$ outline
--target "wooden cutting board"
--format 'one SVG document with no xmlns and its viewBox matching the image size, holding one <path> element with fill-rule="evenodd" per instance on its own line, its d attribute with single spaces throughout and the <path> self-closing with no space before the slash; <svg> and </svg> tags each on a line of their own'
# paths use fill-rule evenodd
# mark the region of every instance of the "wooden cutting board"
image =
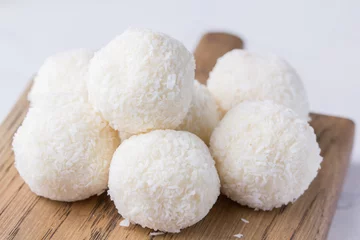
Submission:
<svg viewBox="0 0 360 240">
<path fill-rule="evenodd" d="M 312 114 L 312 120 L 311 125 L 314 127 L 324 160 L 319 174 L 304 195 L 293 204 L 269 212 L 257 211 L 241 206 L 221 195 L 217 202 L 208 215 L 199 223 L 176 234 L 167 234 L 150 238 L 149 234 L 152 230 L 133 225 L 127 228 L 118 226 L 121 218 L 107 195 L 94 196 L 89 199 L 72 203 L 58 202 L 39 197 L 32 193 L 20 177 L 14 166 L 14 157 L 11 147 L 12 137 L 24 118 L 29 106 L 26 98 L 30 84 L 0 127 L 0 239 L 62 239 L 182 239 L 237 239 L 232 235 L 240 233 L 244 235 L 243 239 L 271 239 L 275 240 L 288 239 L 325 239 L 334 213 L 348 165 L 353 142 L 354 124 L 351 120 L 336 117 L 317 114 Z M 197 63 L 197 78 L 204 83 L 217 58 L 233 48 L 242 48 L 242 41 L 234 36 L 218 33 L 204 35 L 195 52 Z M 244 223 L 241 218 L 247 219 L 250 223 Z"/>
</svg>

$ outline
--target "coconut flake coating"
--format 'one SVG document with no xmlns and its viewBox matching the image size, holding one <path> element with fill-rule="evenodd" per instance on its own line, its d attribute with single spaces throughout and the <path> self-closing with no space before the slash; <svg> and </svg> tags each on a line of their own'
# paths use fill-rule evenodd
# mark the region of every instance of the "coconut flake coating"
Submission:
<svg viewBox="0 0 360 240">
<path fill-rule="evenodd" d="M 100 111 L 113 128 L 120 131 L 134 134 L 157 129 L 174 129 L 179 125 L 189 109 L 191 100 L 194 76 L 195 62 L 192 54 L 178 41 L 164 34 L 142 29 L 130 28 L 96 53 L 90 64 L 88 88 L 89 92 L 89 99 L 96 109 Z"/>
<path fill-rule="evenodd" d="M 74 102 L 86 102 L 88 93 L 86 86 L 86 80 L 88 72 L 88 68 L 90 60 L 93 56 L 93 51 L 85 49 L 77 49 L 56 54 L 46 59 L 44 63 L 39 70 L 34 80 L 33 86 L 29 94 L 28 98 L 32 106 L 61 106 L 65 104 L 70 104 Z"/>
<path fill-rule="evenodd" d="M 71 107 L 61 107 L 54 110 L 39 108 L 35 107 L 30 109 L 22 125 L 18 130 L 14 137 L 13 144 L 13 148 L 15 156 L 15 165 L 22 178 L 35 194 L 54 200 L 65 201 L 73 201 L 85 199 L 93 195 L 102 193 L 107 188 L 108 174 L 111 159 L 114 152 L 119 144 L 117 133 L 108 126 L 107 122 L 87 104 L 74 103 Z"/>
<path fill-rule="evenodd" d="M 217 125 L 219 123 L 220 117 L 217 105 L 215 100 L 207 88 L 207 87 L 194 80 L 194 86 L 192 100 L 189 111 L 184 119 L 177 129 L 193 133 L 199 137 L 207 144 L 209 144 L 210 137 L 213 130 Z"/>
<path fill-rule="evenodd" d="M 317 174 L 322 158 L 313 128 L 304 120 L 300 119 L 294 111 L 269 101 L 262 102 L 244 102 L 229 111 L 215 129 L 210 139 L 210 150 L 216 162 L 216 166 L 221 180 L 221 191 L 231 199 L 243 205 L 258 209 L 269 210 L 293 202 L 303 194 Z"/>
<path fill-rule="evenodd" d="M 122 142 L 134 135 L 135 134 L 132 134 L 124 132 L 118 132 L 118 136 L 119 136 L 121 142 Z"/>
<path fill-rule="evenodd" d="M 192 225 L 204 218 L 216 201 L 220 191 L 220 183 L 214 162 L 207 147 L 200 138 L 189 132 L 170 130 L 157 130 L 144 134 L 133 136 L 122 143 L 116 151 L 111 162 L 109 178 L 109 193 L 119 212 L 123 217 L 144 227 L 167 232 L 178 232 L 182 229 Z"/>
<path fill-rule="evenodd" d="M 210 74 L 207 84 L 210 91 L 214 96 L 220 107 L 225 112 L 240 103 L 247 100 L 253 101 L 256 100 L 271 100 L 278 104 L 283 105 L 292 109 L 303 119 L 308 120 L 309 116 L 309 106 L 306 92 L 301 80 L 295 70 L 285 61 L 274 55 L 263 56 L 237 49 L 229 52 L 218 60 L 214 68 Z"/>
</svg>

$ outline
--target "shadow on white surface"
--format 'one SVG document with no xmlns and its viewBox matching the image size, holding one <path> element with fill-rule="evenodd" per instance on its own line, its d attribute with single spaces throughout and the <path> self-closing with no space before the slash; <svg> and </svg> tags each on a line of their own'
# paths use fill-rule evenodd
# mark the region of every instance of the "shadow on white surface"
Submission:
<svg viewBox="0 0 360 240">
<path fill-rule="evenodd" d="M 360 174 L 360 159 L 357 159 L 357 161 L 352 161 L 352 162 L 348 170 L 343 190 L 338 203 L 337 208 L 328 237 L 328 240 L 356 240 L 360 239 Z"/>
</svg>

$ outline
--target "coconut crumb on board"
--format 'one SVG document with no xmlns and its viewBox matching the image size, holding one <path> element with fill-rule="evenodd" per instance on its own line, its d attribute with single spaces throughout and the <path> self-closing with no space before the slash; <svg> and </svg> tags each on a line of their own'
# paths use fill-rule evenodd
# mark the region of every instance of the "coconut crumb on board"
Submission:
<svg viewBox="0 0 360 240">
<path fill-rule="evenodd" d="M 242 221 L 245 223 L 249 223 L 249 221 L 243 218 L 241 218 L 241 222 Z"/>
<path fill-rule="evenodd" d="M 235 238 L 239 238 L 239 239 L 243 237 L 243 234 L 238 233 L 240 234 L 235 234 L 234 236 Z"/>
<path fill-rule="evenodd" d="M 153 236 L 163 235 L 165 233 L 163 232 L 152 232 L 148 235 Z"/>
<path fill-rule="evenodd" d="M 130 225 L 130 221 L 127 219 L 123 219 L 120 223 L 119 225 L 125 227 L 129 227 Z"/>
<path fill-rule="evenodd" d="M 98 193 L 97 192 L 97 196 L 103 195 L 102 194 L 106 191 L 104 190 L 102 191 Z"/>
</svg>

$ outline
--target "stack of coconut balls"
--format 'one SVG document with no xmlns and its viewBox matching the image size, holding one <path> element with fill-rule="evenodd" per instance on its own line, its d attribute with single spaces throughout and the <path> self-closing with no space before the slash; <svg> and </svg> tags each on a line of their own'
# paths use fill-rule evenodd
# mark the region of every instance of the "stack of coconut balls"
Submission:
<svg viewBox="0 0 360 240">
<path fill-rule="evenodd" d="M 308 123 L 309 111 L 306 93 L 296 72 L 286 62 L 275 56 L 262 56 L 241 50 L 233 50 L 220 58 L 210 75 L 207 86 L 199 84 L 194 78 L 195 62 L 192 55 L 182 43 L 164 34 L 142 29 L 130 28 L 97 52 L 81 49 L 57 54 L 47 59 L 38 72 L 29 96 L 31 107 L 22 125 L 15 134 L 13 145 L 16 166 L 21 176 L 33 192 L 40 196 L 59 201 L 78 201 L 107 191 L 119 212 L 129 222 L 161 231 L 177 232 L 196 223 L 206 216 L 221 192 L 236 202 L 256 209 L 269 210 L 293 202 L 303 194 L 317 174 L 322 160 L 314 131 Z"/>
</svg>

